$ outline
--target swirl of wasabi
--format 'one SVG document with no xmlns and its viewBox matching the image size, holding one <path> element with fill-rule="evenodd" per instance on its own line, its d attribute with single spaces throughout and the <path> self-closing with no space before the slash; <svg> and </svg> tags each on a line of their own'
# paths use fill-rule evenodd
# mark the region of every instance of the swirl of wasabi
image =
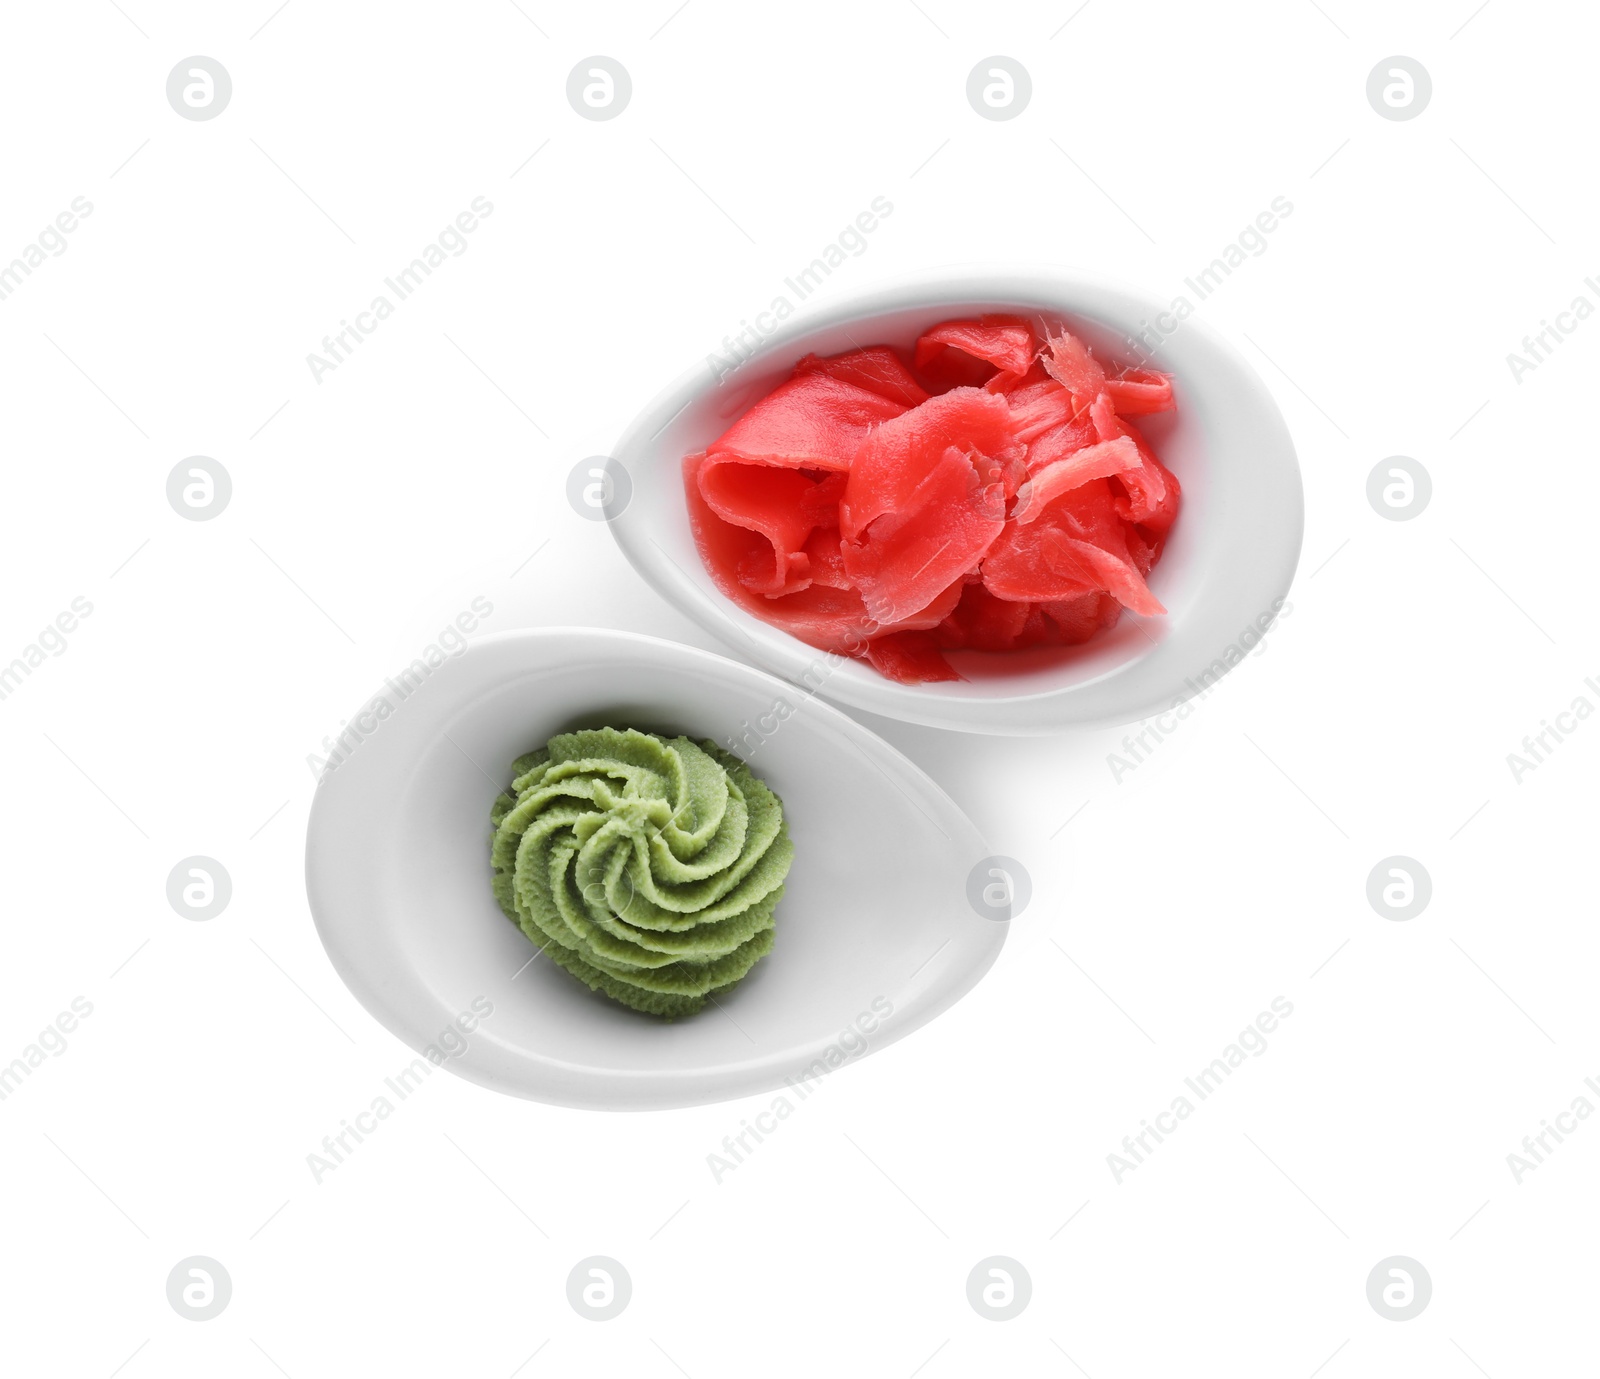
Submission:
<svg viewBox="0 0 1600 1379">
<path fill-rule="evenodd" d="M 780 799 L 737 758 L 714 744 L 635 731 L 603 728 L 563 734 L 514 762 L 511 789 L 497 798 L 491 812 L 493 891 L 503 911 L 546 956 L 589 987 L 637 1011 L 671 1018 L 698 1012 L 712 995 L 737 983 L 774 944 L 774 915 L 794 853 Z"/>
</svg>

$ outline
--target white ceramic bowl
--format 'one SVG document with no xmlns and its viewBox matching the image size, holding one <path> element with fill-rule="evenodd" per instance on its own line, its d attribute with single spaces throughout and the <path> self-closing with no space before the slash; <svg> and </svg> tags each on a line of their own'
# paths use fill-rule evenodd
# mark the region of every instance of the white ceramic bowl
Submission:
<svg viewBox="0 0 1600 1379">
<path fill-rule="evenodd" d="M 547 1102 L 605 1110 L 694 1105 L 815 1080 L 913 1031 L 970 991 L 997 956 L 1009 926 L 968 899 L 996 881 L 988 848 L 974 826 L 933 781 L 892 747 L 845 715 L 760 671 L 694 648 L 626 633 L 579 629 L 514 632 L 486 637 L 437 669 L 404 699 L 388 684 L 360 724 L 372 730 L 319 782 L 307 835 L 307 889 L 318 932 L 341 978 L 374 1016 L 414 1050 L 439 1049 L 444 1067 L 498 1090 Z M 512 760 L 561 731 L 609 724 L 730 741 L 783 800 L 796 854 L 777 917 L 775 947 L 732 992 L 696 1016 L 670 1023 L 630 1011 L 592 992 L 537 953 L 490 895 L 490 803 L 510 783 Z M 440 1037 L 462 1015 L 471 1032 Z"/>
<path fill-rule="evenodd" d="M 1125 611 L 1118 627 L 1083 646 L 1008 654 L 958 653 L 950 657 L 967 681 L 904 687 L 859 661 L 837 662 L 731 603 L 716 589 L 694 546 L 682 489 L 681 459 L 705 447 L 810 351 L 826 355 L 880 342 L 908 348 L 922 331 L 946 318 L 1005 311 L 1072 328 L 1104 358 L 1137 363 L 1123 341 L 1166 315 L 1170 303 L 1092 278 L 1047 269 L 1000 271 L 952 270 L 836 298 L 777 326 L 741 364 L 721 370 L 710 355 L 660 395 L 630 426 L 613 451 L 632 483 L 629 501 L 609 522 L 615 538 L 634 568 L 666 599 L 749 660 L 842 704 L 919 724 L 989 734 L 1045 734 L 1081 725 L 1131 721 L 1169 708 L 1243 659 L 1282 604 L 1297 565 L 1303 529 L 1303 494 L 1295 453 L 1284 421 L 1263 382 L 1232 347 L 1190 315 L 1147 358 L 1174 375 L 1177 411 L 1137 420 L 1183 488 L 1181 513 L 1149 585 L 1168 610 L 1165 618 L 1140 618 Z"/>
</svg>

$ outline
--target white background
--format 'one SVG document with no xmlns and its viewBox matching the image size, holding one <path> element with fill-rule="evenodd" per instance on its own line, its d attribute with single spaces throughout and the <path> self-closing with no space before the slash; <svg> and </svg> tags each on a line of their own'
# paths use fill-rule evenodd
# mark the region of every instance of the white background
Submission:
<svg viewBox="0 0 1600 1379">
<path fill-rule="evenodd" d="M 454 5 L 76 3 L 8 8 L 0 69 L 5 145 L 0 262 L 83 195 L 94 211 L 0 307 L 6 460 L 3 661 L 81 595 L 95 611 L 0 707 L 10 881 L 0 1059 L 13 1058 L 77 996 L 94 1012 L 1 1106 L 6 1370 L 67 1375 L 802 1374 L 1374 1375 L 1570 1373 L 1591 1348 L 1598 1127 L 1590 1120 L 1518 1185 L 1505 1156 L 1600 1077 L 1592 880 L 1594 720 L 1517 783 L 1505 758 L 1600 672 L 1592 615 L 1594 322 L 1518 384 L 1505 356 L 1586 288 L 1598 215 L 1589 147 L 1600 23 L 1578 4 L 1126 3 L 961 6 L 944 0 L 752 6 L 720 0 L 578 7 L 506 0 Z M 1057 261 L 1175 294 L 1278 195 L 1294 213 L 1199 311 L 1255 362 L 1289 417 L 1307 482 L 1307 537 L 1291 615 L 1153 757 L 1118 783 L 1107 764 L 1121 729 L 1044 742 L 962 738 L 874 721 L 1033 874 L 1034 899 L 986 981 L 931 1027 L 840 1072 L 720 1185 L 705 1158 L 769 1098 L 655 1115 L 595 1115 L 517 1102 L 439 1075 L 319 1185 L 305 1159 L 411 1058 L 342 988 L 312 930 L 300 877 L 310 752 L 477 595 L 494 604 L 486 629 L 580 622 L 711 644 L 649 592 L 563 495 L 569 468 L 608 447 L 643 401 L 761 307 L 877 195 L 895 210 L 824 293 L 945 262 Z M 347 364 L 315 383 L 305 357 L 480 194 L 495 212 Z M 1119 1185 L 1105 1158 L 1279 995 L 1295 1010 L 1249 1064 Z M 180 521 L 164 497 L 168 470 L 195 453 L 227 466 L 234 497 L 216 521 Z M 619 119 L 587 123 L 565 101 L 566 74 L 591 53 L 622 61 L 635 89 Z M 1024 63 L 1035 93 L 1019 119 L 985 122 L 966 103 L 967 72 L 992 53 Z M 1420 519 L 1386 522 L 1366 502 L 1366 474 L 1394 453 L 1426 465 L 1435 495 Z M 165 99 L 167 72 L 192 53 L 224 63 L 235 92 L 215 121 L 180 120 Z M 197 924 L 167 906 L 166 874 L 191 853 L 221 860 L 235 887 L 226 912 Z M 971 1266 L 1000 1253 L 1028 1268 L 1034 1300 L 1014 1322 L 986 1321 L 964 1299 Z M 1391 53 L 1424 63 L 1435 94 L 1417 120 L 1381 120 L 1365 99 L 1367 73 Z M 1398 852 L 1426 865 L 1435 894 L 1418 919 L 1387 921 L 1364 898 L 1373 864 Z M 215 1321 L 180 1318 L 164 1296 L 171 1266 L 198 1253 L 225 1264 L 235 1293 Z M 1368 1306 L 1367 1273 L 1394 1253 L 1422 1261 L 1435 1289 L 1425 1313 L 1398 1324 Z M 568 1307 L 567 1271 L 593 1253 L 625 1263 L 634 1301 L 604 1325 Z"/>
</svg>

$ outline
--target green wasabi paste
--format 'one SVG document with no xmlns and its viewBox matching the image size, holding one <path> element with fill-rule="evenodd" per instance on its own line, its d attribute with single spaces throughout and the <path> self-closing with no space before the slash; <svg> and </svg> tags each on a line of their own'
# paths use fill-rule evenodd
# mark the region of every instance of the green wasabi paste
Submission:
<svg viewBox="0 0 1600 1379">
<path fill-rule="evenodd" d="M 691 1014 L 742 979 L 774 943 L 774 915 L 794 853 L 780 799 L 737 758 L 714 744 L 635 731 L 606 728 L 561 734 L 513 763 L 511 789 L 497 798 L 491 812 L 493 891 L 503 911 L 546 956 L 589 987 L 640 1012 L 669 1017 Z"/>
</svg>

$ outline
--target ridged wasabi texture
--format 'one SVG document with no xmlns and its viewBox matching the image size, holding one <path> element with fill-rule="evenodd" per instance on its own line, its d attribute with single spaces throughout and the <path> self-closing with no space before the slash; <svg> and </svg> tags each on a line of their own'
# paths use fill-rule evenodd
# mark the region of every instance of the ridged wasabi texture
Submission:
<svg viewBox="0 0 1600 1379">
<path fill-rule="evenodd" d="M 493 889 L 501 908 L 550 959 L 592 988 L 635 1010 L 670 1018 L 698 1012 L 712 995 L 737 983 L 773 945 L 774 915 L 794 853 L 780 801 L 739 759 L 708 741 L 605 728 L 560 735 L 514 762 L 511 791 L 498 797 L 491 812 Z"/>
</svg>

